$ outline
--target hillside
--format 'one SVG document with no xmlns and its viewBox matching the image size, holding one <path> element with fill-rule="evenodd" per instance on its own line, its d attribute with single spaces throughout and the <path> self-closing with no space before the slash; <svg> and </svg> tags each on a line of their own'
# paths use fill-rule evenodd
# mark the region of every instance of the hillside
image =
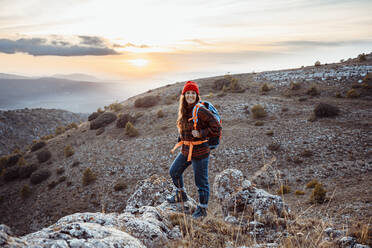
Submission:
<svg viewBox="0 0 372 248">
<path fill-rule="evenodd" d="M 87 114 L 78 114 L 63 110 L 53 109 L 27 109 L 10 110 L 6 111 L 0 111 L 0 156 L 2 156 L 10 153 L 17 148 L 24 150 L 30 145 L 31 145 L 33 140 L 39 140 L 41 137 L 55 133 L 57 127 L 64 127 L 71 123 L 75 123 L 79 124 L 87 119 Z"/>
<path fill-rule="evenodd" d="M 217 174 L 229 168 L 239 169 L 250 180 L 270 193 L 276 194 L 281 185 L 290 186 L 291 192 L 282 196 L 294 214 L 323 221 L 339 228 L 344 228 L 356 223 L 369 224 L 371 219 L 372 195 L 371 181 L 372 177 L 372 87 L 371 82 L 372 56 L 368 55 L 365 61 L 354 60 L 340 63 L 287 70 L 231 75 L 194 80 L 199 84 L 202 99 L 210 101 L 217 107 L 223 119 L 223 139 L 217 150 L 212 152 L 209 171 L 210 182 L 214 181 Z M 177 140 L 176 120 L 178 104 L 177 99 L 184 82 L 180 82 L 146 92 L 122 102 L 123 109 L 106 111 L 106 119 L 126 113 L 140 134 L 136 137 L 129 137 L 122 128 L 117 128 L 117 119 L 97 130 L 90 129 L 91 122 L 85 121 L 76 129 L 71 129 L 47 142 L 46 146 L 35 152 L 26 151 L 23 155 L 25 165 L 34 165 L 37 171 L 47 170 L 51 175 L 42 183 L 32 184 L 28 178 L 24 179 L 5 180 L 4 173 L 0 182 L 1 210 L 0 223 L 10 226 L 17 235 L 33 232 L 54 223 L 61 217 L 78 212 L 120 212 L 125 209 L 128 198 L 136 189 L 135 184 L 153 175 L 163 176 L 170 181 L 168 174 L 169 166 L 176 155 L 169 152 Z M 305 186 L 312 179 L 318 180 L 327 190 L 327 198 L 323 204 L 314 204 L 309 200 L 312 190 Z M 327 103 L 339 109 L 339 114 L 333 117 L 321 117 L 330 110 L 320 111 L 319 117 L 314 117 L 314 108 L 320 103 Z M 192 170 L 188 169 L 185 174 L 185 184 L 190 195 L 195 198 L 196 192 Z M 221 216 L 221 210 L 214 206 L 217 200 L 212 190 L 210 215 Z M 265 108 L 266 116 L 256 117 L 251 108 L 258 103 Z M 37 155 L 42 150 L 50 150 L 51 156 L 46 162 L 39 162 Z M 89 167 L 97 178 L 87 185 L 83 175 Z M 135 101 L 143 98 L 145 103 L 154 103 L 149 107 L 135 107 Z M 27 184 L 31 193 L 21 198 L 20 191 Z M 73 154 L 65 155 L 66 146 L 72 146 Z M 294 193 L 297 189 L 303 191 L 303 195 Z M 262 88 L 265 83 L 269 88 Z"/>
</svg>

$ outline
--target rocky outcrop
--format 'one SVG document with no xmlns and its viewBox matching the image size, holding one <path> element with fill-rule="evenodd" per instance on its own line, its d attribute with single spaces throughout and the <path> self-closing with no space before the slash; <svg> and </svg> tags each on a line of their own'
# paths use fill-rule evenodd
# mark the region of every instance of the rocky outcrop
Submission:
<svg viewBox="0 0 372 248">
<path fill-rule="evenodd" d="M 101 114 L 96 118 L 94 119 L 90 122 L 90 129 L 94 130 L 99 128 L 104 127 L 109 124 L 116 120 L 117 118 L 117 117 L 114 113 L 110 112 L 105 112 Z"/>
</svg>

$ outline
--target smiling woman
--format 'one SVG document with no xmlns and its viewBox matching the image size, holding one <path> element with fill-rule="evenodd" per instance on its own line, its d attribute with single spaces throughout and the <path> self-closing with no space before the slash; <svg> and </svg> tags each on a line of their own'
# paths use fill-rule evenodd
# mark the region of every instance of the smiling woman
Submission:
<svg viewBox="0 0 372 248">
<path fill-rule="evenodd" d="M 135 66 L 142 67 L 147 65 L 149 61 L 145 59 L 132 59 L 134 60 L 129 60 L 130 63 Z"/>
</svg>

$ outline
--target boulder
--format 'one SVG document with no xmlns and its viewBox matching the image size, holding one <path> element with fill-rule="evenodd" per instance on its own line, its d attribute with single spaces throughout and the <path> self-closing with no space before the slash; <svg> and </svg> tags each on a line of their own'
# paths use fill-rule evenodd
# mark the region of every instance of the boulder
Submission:
<svg viewBox="0 0 372 248">
<path fill-rule="evenodd" d="M 107 125 L 111 123 L 117 119 L 117 117 L 114 113 L 110 112 L 103 112 L 105 113 L 101 114 L 95 119 L 90 122 L 90 129 L 93 130 L 98 129 Z"/>
</svg>

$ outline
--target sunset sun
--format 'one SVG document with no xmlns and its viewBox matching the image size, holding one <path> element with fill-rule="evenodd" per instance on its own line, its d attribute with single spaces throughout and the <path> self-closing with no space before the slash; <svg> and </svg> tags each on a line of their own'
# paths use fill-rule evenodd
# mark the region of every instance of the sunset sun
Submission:
<svg viewBox="0 0 372 248">
<path fill-rule="evenodd" d="M 146 66 L 149 62 L 148 60 L 144 59 L 132 59 L 134 60 L 129 60 L 129 62 L 133 65 L 138 67 L 142 67 Z"/>
</svg>

